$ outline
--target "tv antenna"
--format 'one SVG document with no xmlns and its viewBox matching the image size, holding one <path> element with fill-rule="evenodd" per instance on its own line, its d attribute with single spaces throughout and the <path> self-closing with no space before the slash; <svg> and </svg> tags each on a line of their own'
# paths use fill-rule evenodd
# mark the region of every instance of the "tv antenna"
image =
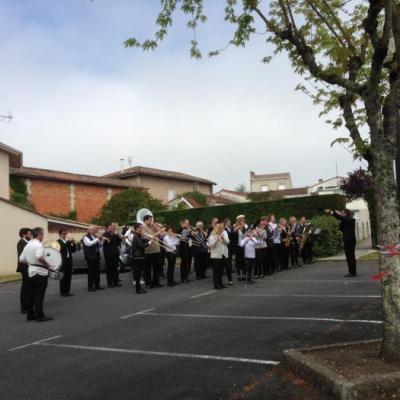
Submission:
<svg viewBox="0 0 400 400">
<path fill-rule="evenodd" d="M 6 119 L 9 124 L 12 121 L 13 117 L 13 116 L 10 111 L 9 111 L 7 115 L 4 115 L 0 114 L 0 121 L 6 121 Z"/>
</svg>

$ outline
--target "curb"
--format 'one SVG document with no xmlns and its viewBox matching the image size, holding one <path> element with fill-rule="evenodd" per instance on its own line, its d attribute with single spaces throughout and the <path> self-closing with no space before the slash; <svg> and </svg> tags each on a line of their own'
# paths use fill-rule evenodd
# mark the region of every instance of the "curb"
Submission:
<svg viewBox="0 0 400 400">
<path fill-rule="evenodd" d="M 384 395 L 388 396 L 396 392 L 400 385 L 400 371 L 390 373 L 369 375 L 364 378 L 349 380 L 340 376 L 331 370 L 307 355 L 307 353 L 317 350 L 333 348 L 341 348 L 355 345 L 382 342 L 380 338 L 376 340 L 370 340 L 354 342 L 349 342 L 323 346 L 319 346 L 300 349 L 290 349 L 284 351 L 284 366 L 302 378 L 334 396 L 336 398 L 342 400 L 376 399 L 378 395 Z"/>
</svg>

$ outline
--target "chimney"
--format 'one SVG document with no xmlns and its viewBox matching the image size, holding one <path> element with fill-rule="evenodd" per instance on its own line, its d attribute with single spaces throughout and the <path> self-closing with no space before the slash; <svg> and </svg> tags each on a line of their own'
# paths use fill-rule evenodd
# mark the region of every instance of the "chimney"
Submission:
<svg viewBox="0 0 400 400">
<path fill-rule="evenodd" d="M 254 171 L 250 171 L 250 177 L 254 177 L 255 176 L 255 172 Z"/>
<path fill-rule="evenodd" d="M 324 180 L 320 178 L 319 180 L 318 178 L 318 183 L 322 183 L 323 181 Z"/>
<path fill-rule="evenodd" d="M 120 172 L 123 173 L 124 171 L 124 160 L 125 162 L 124 158 L 121 158 L 120 161 Z"/>
</svg>

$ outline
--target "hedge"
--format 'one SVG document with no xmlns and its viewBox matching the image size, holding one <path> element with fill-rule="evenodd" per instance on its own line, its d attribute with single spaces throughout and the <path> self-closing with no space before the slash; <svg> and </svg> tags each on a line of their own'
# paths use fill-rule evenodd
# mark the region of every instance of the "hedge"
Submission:
<svg viewBox="0 0 400 400">
<path fill-rule="evenodd" d="M 207 226 L 213 217 L 217 217 L 222 219 L 227 217 L 234 221 L 237 215 L 244 214 L 248 222 L 258 219 L 261 215 L 274 214 L 276 218 L 284 217 L 288 218 L 293 215 L 297 217 L 305 216 L 309 219 L 323 214 L 323 210 L 327 208 L 336 209 L 344 209 L 346 203 L 345 196 L 335 194 L 333 195 L 317 195 L 302 197 L 283 199 L 272 201 L 251 202 L 228 205 L 198 208 L 184 210 L 156 212 L 155 217 L 159 222 L 166 223 L 177 228 L 181 219 L 188 218 L 192 225 L 197 221 L 203 221 Z"/>
<path fill-rule="evenodd" d="M 311 223 L 313 228 L 318 228 L 322 229 L 321 234 L 315 242 L 313 249 L 313 256 L 316 258 L 333 256 L 340 252 L 342 248 L 342 237 L 341 233 L 339 229 L 339 221 L 331 216 L 319 216 L 311 219 Z"/>
</svg>

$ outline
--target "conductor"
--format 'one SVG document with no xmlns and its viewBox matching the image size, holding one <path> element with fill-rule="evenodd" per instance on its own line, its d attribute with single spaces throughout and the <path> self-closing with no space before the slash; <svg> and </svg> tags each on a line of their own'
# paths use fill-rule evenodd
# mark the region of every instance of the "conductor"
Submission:
<svg viewBox="0 0 400 400">
<path fill-rule="evenodd" d="M 327 209 L 326 214 L 334 217 L 340 221 L 339 229 L 340 229 L 342 233 L 342 237 L 346 259 L 348 267 L 348 273 L 345 277 L 357 277 L 357 269 L 355 251 L 356 244 L 355 223 L 355 219 L 351 215 L 351 211 L 347 209 L 340 212 Z"/>
</svg>

